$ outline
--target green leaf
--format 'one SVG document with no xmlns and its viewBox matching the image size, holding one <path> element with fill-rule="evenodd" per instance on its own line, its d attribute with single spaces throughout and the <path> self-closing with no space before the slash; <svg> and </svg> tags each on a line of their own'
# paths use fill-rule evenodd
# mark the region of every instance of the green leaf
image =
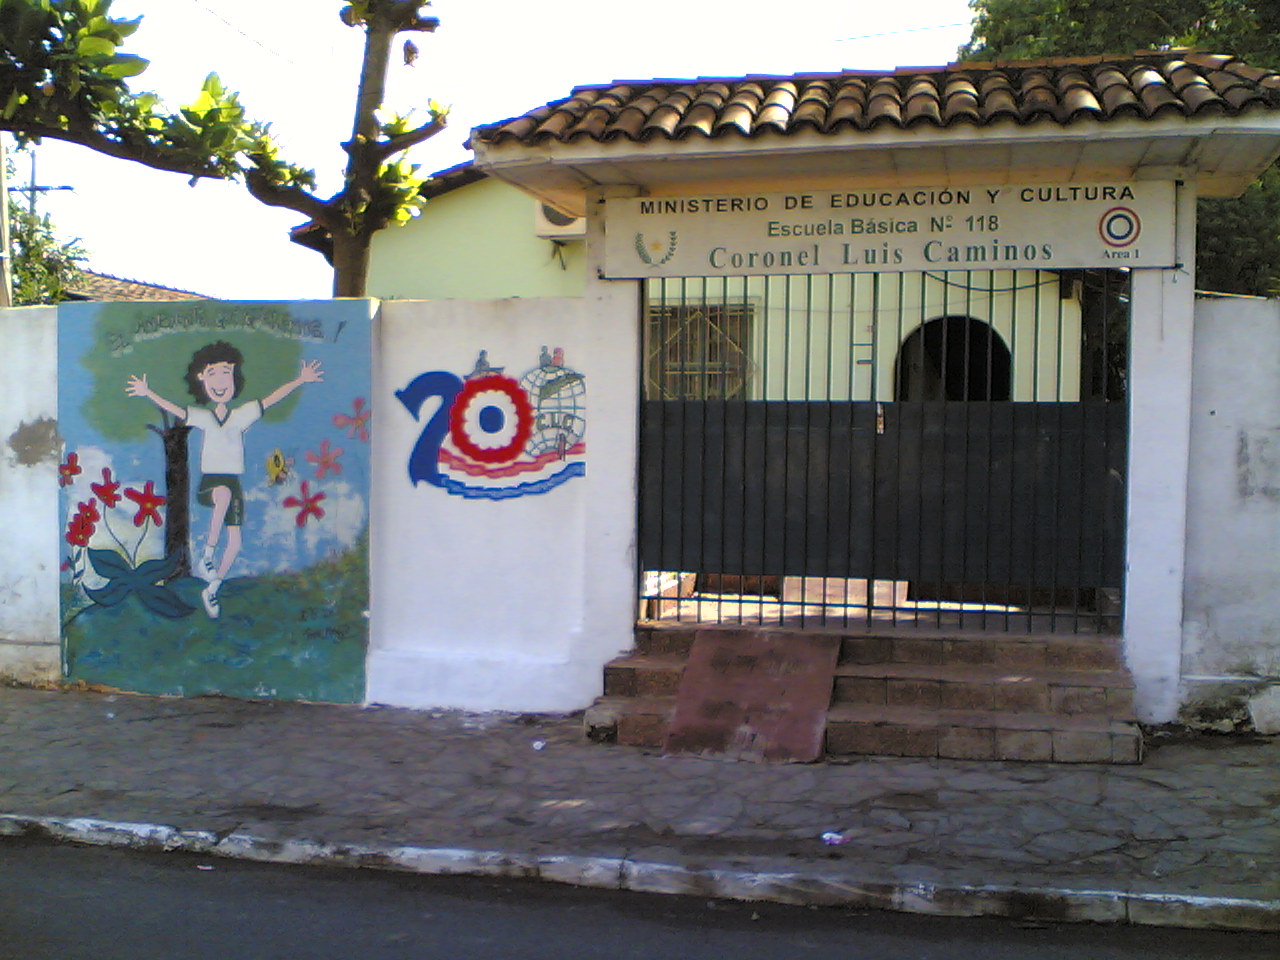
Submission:
<svg viewBox="0 0 1280 960">
<path fill-rule="evenodd" d="M 117 45 L 110 40 L 99 36 L 86 36 L 77 43 L 77 54 L 83 57 L 108 56 L 113 56 Z"/>
<path fill-rule="evenodd" d="M 114 57 L 112 62 L 103 68 L 103 72 L 112 78 L 124 79 L 140 75 L 146 70 L 150 63 L 147 59 L 131 55 L 119 54 Z"/>
<path fill-rule="evenodd" d="M 100 549 L 89 549 L 86 554 L 95 572 L 100 576 L 110 579 L 125 576 L 133 572 L 126 558 L 116 551 Z"/>
<path fill-rule="evenodd" d="M 137 588 L 137 596 L 144 606 L 153 612 L 170 619 L 177 619 L 193 613 L 195 608 L 187 604 L 169 587 L 152 584 L 145 584 Z"/>
<path fill-rule="evenodd" d="M 123 601 L 133 590 L 132 585 L 126 580 L 111 580 L 103 588 L 86 588 L 85 592 L 94 603 L 104 606 L 113 606 Z"/>
</svg>

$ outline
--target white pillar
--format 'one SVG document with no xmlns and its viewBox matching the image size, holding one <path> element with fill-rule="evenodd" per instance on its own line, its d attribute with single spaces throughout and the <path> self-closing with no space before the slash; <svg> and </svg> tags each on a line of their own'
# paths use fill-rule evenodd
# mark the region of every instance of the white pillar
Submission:
<svg viewBox="0 0 1280 960">
<path fill-rule="evenodd" d="M 1186 518 L 1190 428 L 1195 262 L 1195 188 L 1188 183 L 1177 190 L 1177 249 L 1182 266 L 1170 270 L 1133 270 L 1129 392 L 1130 422 L 1124 637 L 1126 660 L 1136 682 L 1138 718 L 1147 722 L 1169 722 L 1177 716 L 1179 690 L 1182 610 L 1186 546 Z"/>
<path fill-rule="evenodd" d="M 602 693 L 604 662 L 633 647 L 638 604 L 638 442 L 641 356 L 641 285 L 639 281 L 601 279 L 604 257 L 603 193 L 588 193 L 586 282 L 584 292 L 591 323 L 592 352 L 610 359 L 608 375 L 598 377 L 594 402 L 609 416 L 601 417 L 593 439 L 592 456 L 609 467 L 587 476 L 589 487 L 585 568 L 587 621 L 597 633 L 590 640 L 591 657 Z"/>
</svg>

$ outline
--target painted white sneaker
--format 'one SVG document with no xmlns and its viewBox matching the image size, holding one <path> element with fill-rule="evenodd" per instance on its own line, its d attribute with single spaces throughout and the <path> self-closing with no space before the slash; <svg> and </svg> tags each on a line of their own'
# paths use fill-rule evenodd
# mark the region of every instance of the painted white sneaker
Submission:
<svg viewBox="0 0 1280 960">
<path fill-rule="evenodd" d="M 217 579 L 217 571 L 210 555 L 203 555 L 196 561 L 195 568 L 195 572 L 198 577 L 208 582 L 211 582 Z"/>
<path fill-rule="evenodd" d="M 201 598 L 206 612 L 210 619 L 218 619 L 220 612 L 220 604 L 218 596 L 218 591 L 223 581 L 214 579 L 201 591 Z"/>
</svg>

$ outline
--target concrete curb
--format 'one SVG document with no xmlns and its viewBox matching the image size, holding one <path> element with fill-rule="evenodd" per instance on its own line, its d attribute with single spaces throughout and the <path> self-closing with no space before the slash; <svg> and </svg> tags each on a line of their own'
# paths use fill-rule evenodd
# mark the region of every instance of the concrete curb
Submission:
<svg viewBox="0 0 1280 960">
<path fill-rule="evenodd" d="M 1158 926 L 1270 932 L 1280 931 L 1280 899 L 1256 899 L 1176 893 L 1002 885 L 959 885 L 871 879 L 798 871 L 757 871 L 708 865 L 686 865 L 618 857 L 540 854 L 531 852 L 383 845 L 331 844 L 304 838 L 273 839 L 240 832 L 218 833 L 154 824 L 121 822 L 89 818 L 65 818 L 0 814 L 0 836 L 52 839 L 57 841 L 156 851 L 175 851 L 279 864 L 378 869 L 433 875 L 461 875 L 541 880 L 585 887 L 798 905 L 887 910 L 937 916 L 979 916 L 1065 922 L 1127 923 Z"/>
</svg>

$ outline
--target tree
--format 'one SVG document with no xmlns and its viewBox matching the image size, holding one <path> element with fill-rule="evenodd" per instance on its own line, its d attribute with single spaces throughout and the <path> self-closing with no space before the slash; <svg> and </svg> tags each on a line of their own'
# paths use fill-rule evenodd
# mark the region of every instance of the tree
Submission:
<svg viewBox="0 0 1280 960">
<path fill-rule="evenodd" d="M 53 304 L 66 300 L 67 291 L 81 275 L 80 265 L 88 256 L 76 241 L 63 242 L 57 238 L 49 216 L 37 214 L 24 207 L 14 205 L 9 208 L 12 252 L 13 302 L 14 306 Z"/>
<path fill-rule="evenodd" d="M 10 202 L 5 205 L 8 211 L 12 282 L 12 303 L 16 306 L 54 304 L 66 299 L 66 291 L 81 275 L 80 265 L 88 256 L 76 241 L 62 241 L 57 238 L 52 222 L 47 215 L 39 215 L 29 208 Z M 6 153 L 4 160 L 9 180 L 13 179 L 13 163 Z"/>
<path fill-rule="evenodd" d="M 448 110 L 431 102 L 425 122 L 415 125 L 410 115 L 380 119 L 391 47 L 399 33 L 433 33 L 439 20 L 422 15 L 430 0 L 351 0 L 339 10 L 343 22 L 366 33 L 352 137 L 343 146 L 348 158 L 342 190 L 328 198 L 317 197 L 314 172 L 283 160 L 267 124 L 248 119 L 236 93 L 225 89 L 216 74 L 210 74 L 195 101 L 170 113 L 153 93 L 132 93 L 127 82 L 143 74 L 148 62 L 119 49 L 141 22 L 111 18 L 111 0 L 0 0 L 0 128 L 27 142 L 49 137 L 85 146 L 101 153 L 187 176 L 240 181 L 259 202 L 296 211 L 314 221 L 333 238 L 334 296 L 363 296 L 371 238 L 384 227 L 409 220 L 422 205 L 417 167 L 404 160 L 404 152 L 442 130 Z M 415 48 L 406 40 L 406 63 Z"/>
<path fill-rule="evenodd" d="M 1039 58 L 1058 55 L 1123 54 L 1139 49 L 1191 47 L 1235 55 L 1256 66 L 1280 70 L 1280 4 L 1272 0 L 1147 0 L 1139 5 L 1127 0 L 970 0 L 975 14 L 972 38 L 959 51 L 960 59 L 980 61 Z M 1197 284 L 1203 288 L 1232 293 L 1263 295 L 1280 293 L 1280 167 L 1274 166 L 1237 199 L 1201 199 L 1198 206 Z"/>
</svg>

